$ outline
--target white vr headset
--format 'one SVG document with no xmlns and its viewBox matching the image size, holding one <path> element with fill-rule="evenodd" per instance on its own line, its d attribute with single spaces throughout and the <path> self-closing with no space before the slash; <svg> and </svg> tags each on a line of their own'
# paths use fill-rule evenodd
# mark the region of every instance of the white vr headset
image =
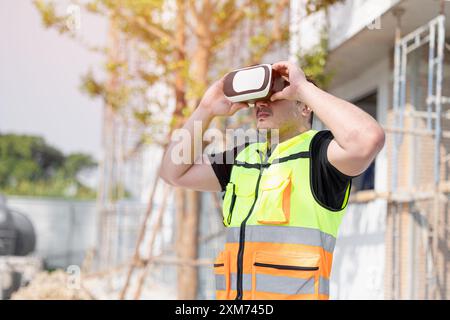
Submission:
<svg viewBox="0 0 450 320">
<path fill-rule="evenodd" d="M 250 107 L 254 107 L 256 102 L 270 99 L 270 96 L 276 92 L 282 91 L 289 84 L 277 71 L 273 70 L 271 64 L 262 64 L 254 66 L 248 67 L 235 70 L 226 75 L 224 82 L 223 91 L 226 98 L 232 102 L 247 102 Z"/>
</svg>

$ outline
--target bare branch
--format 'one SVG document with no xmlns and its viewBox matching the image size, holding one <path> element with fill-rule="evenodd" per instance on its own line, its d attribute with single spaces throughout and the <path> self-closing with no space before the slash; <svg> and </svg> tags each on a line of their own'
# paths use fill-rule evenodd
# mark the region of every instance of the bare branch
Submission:
<svg viewBox="0 0 450 320">
<path fill-rule="evenodd" d="M 219 27 L 212 35 L 213 38 L 222 38 L 224 34 L 225 34 L 230 31 L 233 27 L 237 25 L 240 20 L 244 17 L 247 9 L 250 8 L 252 1 L 248 0 L 242 6 L 238 8 L 228 17 L 227 18 L 224 25 L 220 26 Z"/>
<path fill-rule="evenodd" d="M 267 40 L 267 44 L 258 50 L 258 54 L 252 56 L 247 64 L 252 64 L 256 63 L 266 54 L 272 49 L 274 45 L 282 40 L 283 33 L 287 30 L 288 26 L 282 26 L 281 21 L 284 12 L 287 8 L 289 4 L 289 0 L 279 0 L 276 5 L 274 16 L 272 32 L 268 41 Z"/>
<path fill-rule="evenodd" d="M 118 15 L 128 23 L 136 26 L 156 38 L 162 39 L 167 41 L 175 46 L 177 50 L 184 50 L 184 48 L 177 46 L 173 34 L 159 25 L 154 24 L 149 22 L 145 17 L 141 16 L 137 16 L 129 15 L 125 13 L 121 10 L 117 10 L 116 13 Z"/>
<path fill-rule="evenodd" d="M 195 0 L 189 0 L 188 2 L 188 6 L 190 10 L 190 11 L 194 17 L 195 20 L 197 20 L 201 19 L 200 15 L 197 8 L 196 9 Z"/>
</svg>

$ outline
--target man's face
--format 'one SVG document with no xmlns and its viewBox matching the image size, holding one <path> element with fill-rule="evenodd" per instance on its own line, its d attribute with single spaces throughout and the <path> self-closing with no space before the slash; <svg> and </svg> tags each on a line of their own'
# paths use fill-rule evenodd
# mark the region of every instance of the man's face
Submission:
<svg viewBox="0 0 450 320">
<path fill-rule="evenodd" d="M 273 102 L 269 101 L 260 101 L 256 102 L 255 109 L 256 124 L 258 129 L 278 129 L 281 131 L 300 127 L 305 120 L 307 121 L 302 114 L 302 109 L 305 105 L 289 100 L 278 100 Z"/>
</svg>

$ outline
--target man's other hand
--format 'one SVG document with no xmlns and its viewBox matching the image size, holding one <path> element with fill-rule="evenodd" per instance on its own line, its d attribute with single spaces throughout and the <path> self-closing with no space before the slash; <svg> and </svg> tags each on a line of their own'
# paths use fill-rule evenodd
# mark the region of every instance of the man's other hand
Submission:
<svg viewBox="0 0 450 320">
<path fill-rule="evenodd" d="M 232 116 L 239 110 L 249 106 L 245 103 L 233 103 L 226 98 L 223 92 L 223 85 L 225 76 L 213 83 L 207 90 L 203 96 L 198 108 L 200 108 L 208 112 L 212 116 Z"/>
<path fill-rule="evenodd" d="M 281 91 L 276 93 L 271 96 L 271 101 L 281 100 L 283 99 L 295 101 L 303 101 L 302 96 L 302 91 L 309 83 L 306 78 L 304 72 L 295 64 L 291 62 L 287 61 L 281 61 L 272 65 L 272 68 L 279 73 L 285 80 L 289 81 L 290 85 L 285 88 Z"/>
</svg>

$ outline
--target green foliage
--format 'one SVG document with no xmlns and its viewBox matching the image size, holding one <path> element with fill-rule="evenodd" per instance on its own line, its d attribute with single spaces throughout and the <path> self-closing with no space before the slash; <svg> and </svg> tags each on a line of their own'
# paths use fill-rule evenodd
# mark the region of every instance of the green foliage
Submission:
<svg viewBox="0 0 450 320">
<path fill-rule="evenodd" d="M 314 80 L 317 85 L 322 88 L 327 88 L 331 81 L 334 75 L 334 71 L 325 69 L 328 57 L 328 35 L 327 30 L 323 29 L 322 32 L 319 44 L 305 52 L 301 51 L 297 53 L 297 60 L 304 72 L 306 76 Z M 325 10 L 332 5 L 343 2 L 343 0 L 307 0 L 306 5 L 306 12 L 308 16 L 319 11 Z"/>
<path fill-rule="evenodd" d="M 81 153 L 72 153 L 66 157 L 62 167 L 65 177 L 70 178 L 76 177 L 76 176 L 81 170 L 94 167 L 96 164 L 94 160 L 88 155 Z"/>
<path fill-rule="evenodd" d="M 55 7 L 55 3 L 52 1 L 34 0 L 33 2 L 38 11 L 40 12 L 43 24 L 47 28 L 51 27 L 55 29 L 60 33 L 65 33 L 70 31 L 66 24 L 68 16 L 66 15 L 59 15 Z"/>
<path fill-rule="evenodd" d="M 96 165 L 94 160 L 88 155 L 80 153 L 74 153 L 67 156 L 57 149 L 47 144 L 43 138 L 34 136 L 10 134 L 0 134 L 0 192 L 8 194 L 76 198 L 95 198 L 95 192 L 78 181 L 77 176 L 82 170 L 94 167 Z"/>
<path fill-rule="evenodd" d="M 306 11 L 308 15 L 312 14 L 314 13 L 328 8 L 328 7 L 337 3 L 341 3 L 345 0 L 307 0 L 306 5 Z"/>
<path fill-rule="evenodd" d="M 81 91 L 87 94 L 92 98 L 105 95 L 104 94 L 105 90 L 103 85 L 100 81 L 96 80 L 93 74 L 92 70 L 90 70 L 87 74 L 82 77 L 82 82 L 80 87 Z"/>
<path fill-rule="evenodd" d="M 144 125 L 148 125 L 150 122 L 150 121 L 152 114 L 149 110 L 134 110 L 133 114 L 136 120 L 140 123 Z"/>
<path fill-rule="evenodd" d="M 323 34 L 320 43 L 308 51 L 306 52 L 299 52 L 297 55 L 297 59 L 299 64 L 302 68 L 306 76 L 313 79 L 316 84 L 321 88 L 326 88 L 331 81 L 334 74 L 333 71 L 326 70 L 326 66 L 328 55 L 328 42 L 325 34 Z"/>
</svg>

